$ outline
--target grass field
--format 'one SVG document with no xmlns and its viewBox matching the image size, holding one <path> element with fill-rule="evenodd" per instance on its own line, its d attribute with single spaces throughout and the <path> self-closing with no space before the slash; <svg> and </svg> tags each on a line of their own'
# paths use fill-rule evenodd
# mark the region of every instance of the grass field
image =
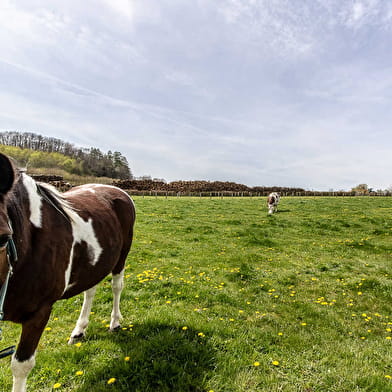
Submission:
<svg viewBox="0 0 392 392">
<path fill-rule="evenodd" d="M 39 346 L 37 365 L 30 375 L 28 383 L 31 391 L 68 391 L 85 392 L 114 391 L 212 391 L 216 392 L 263 391 L 322 392 L 392 391 L 392 198 L 282 198 L 278 214 L 268 217 L 264 198 L 172 198 L 136 197 L 137 216 L 136 233 L 126 270 L 126 286 L 122 296 L 123 329 L 117 333 L 107 333 L 111 307 L 110 278 L 99 286 L 87 338 L 80 345 L 68 346 L 66 342 L 78 316 L 82 301 L 82 296 L 57 303 Z M 0 385 L 3 392 L 11 389 L 11 373 L 8 359 L 3 359 L 0 365 Z M 19 327 L 5 322 L 1 347 L 15 343 L 18 337 Z"/>
</svg>

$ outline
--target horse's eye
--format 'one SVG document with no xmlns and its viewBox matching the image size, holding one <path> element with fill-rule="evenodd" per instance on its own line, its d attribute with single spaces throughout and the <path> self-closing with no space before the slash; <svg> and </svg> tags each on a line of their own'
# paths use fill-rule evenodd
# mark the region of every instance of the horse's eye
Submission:
<svg viewBox="0 0 392 392">
<path fill-rule="evenodd" d="M 10 238 L 10 236 L 5 234 L 4 235 L 0 235 L 0 248 L 4 248 L 7 244 Z"/>
</svg>

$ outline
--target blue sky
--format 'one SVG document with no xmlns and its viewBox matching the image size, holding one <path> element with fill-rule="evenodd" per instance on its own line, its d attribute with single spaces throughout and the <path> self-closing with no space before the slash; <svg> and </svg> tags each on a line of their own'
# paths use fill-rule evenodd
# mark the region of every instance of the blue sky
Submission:
<svg viewBox="0 0 392 392">
<path fill-rule="evenodd" d="M 392 2 L 380 0 L 96 0 L 75 1 L 1 0 L 0 8 L 0 129 L 26 131 L 57 137 L 81 147 L 98 147 L 105 151 L 120 151 L 127 158 L 135 176 L 148 175 L 168 180 L 227 180 L 254 186 L 296 186 L 316 190 L 349 189 L 361 182 L 382 190 L 392 185 L 391 165 L 392 137 Z"/>
</svg>

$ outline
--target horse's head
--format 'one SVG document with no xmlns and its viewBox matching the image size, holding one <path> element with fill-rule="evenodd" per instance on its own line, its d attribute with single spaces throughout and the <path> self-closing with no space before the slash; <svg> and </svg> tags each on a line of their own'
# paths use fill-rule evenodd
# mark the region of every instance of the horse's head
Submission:
<svg viewBox="0 0 392 392">
<path fill-rule="evenodd" d="M 8 157 L 0 153 L 0 276 L 4 274 L 4 269 L 7 268 L 6 257 L 6 247 L 9 240 L 12 234 L 12 230 L 10 226 L 7 211 L 7 195 L 12 188 L 16 177 L 14 166 Z"/>
</svg>

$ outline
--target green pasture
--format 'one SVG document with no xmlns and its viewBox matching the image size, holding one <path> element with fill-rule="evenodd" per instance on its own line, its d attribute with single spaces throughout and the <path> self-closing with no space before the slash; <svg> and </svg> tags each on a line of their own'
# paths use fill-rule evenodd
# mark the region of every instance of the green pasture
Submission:
<svg viewBox="0 0 392 392">
<path fill-rule="evenodd" d="M 111 309 L 111 290 L 109 277 L 99 286 L 87 337 L 81 344 L 68 346 L 67 341 L 77 319 L 83 297 L 79 296 L 56 304 L 39 346 L 36 366 L 28 379 L 29 391 L 49 391 L 98 392 L 102 391 L 241 392 L 265 391 L 318 392 L 392 391 L 392 198 L 378 197 L 332 198 L 282 198 L 277 214 L 268 217 L 265 198 L 175 198 L 135 197 L 137 219 L 134 243 L 126 266 L 125 287 L 122 298 L 123 329 L 116 333 L 107 332 Z M 12 378 L 8 358 L 0 361 L 0 391 L 10 391 Z M 16 343 L 20 329 L 15 324 L 3 323 L 3 337 L 0 348 Z"/>
</svg>

